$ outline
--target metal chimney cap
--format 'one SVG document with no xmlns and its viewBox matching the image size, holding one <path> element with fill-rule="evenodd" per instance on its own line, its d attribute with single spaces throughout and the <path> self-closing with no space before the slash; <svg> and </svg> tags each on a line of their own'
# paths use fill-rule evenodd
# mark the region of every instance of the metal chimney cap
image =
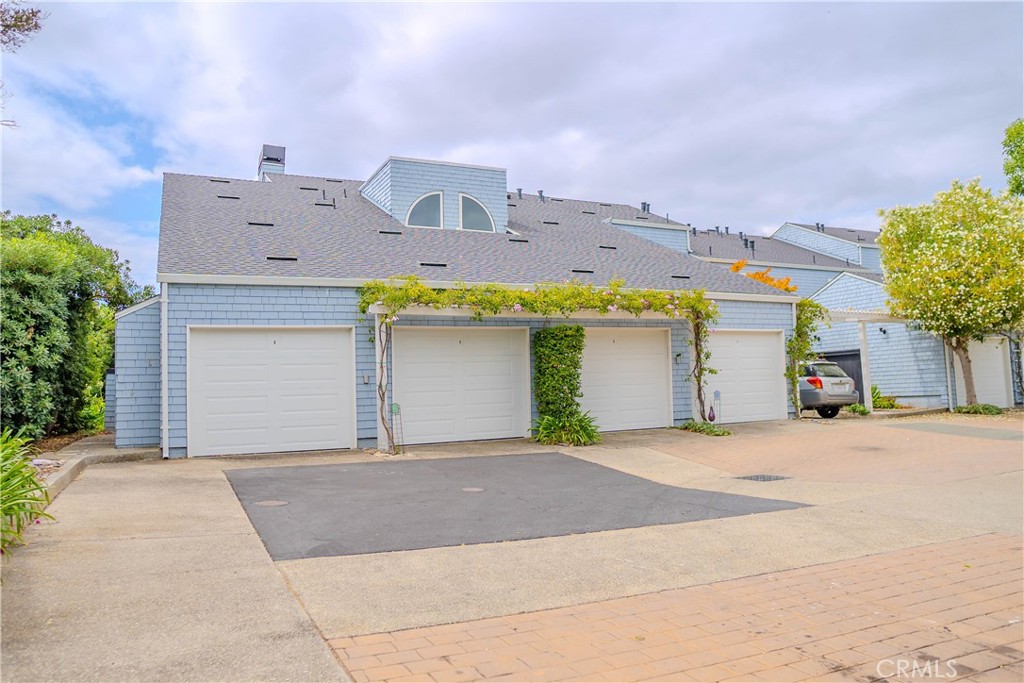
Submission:
<svg viewBox="0 0 1024 683">
<path fill-rule="evenodd" d="M 264 144 L 262 147 L 261 156 L 261 160 L 283 163 L 285 162 L 285 154 L 286 148 L 283 146 Z"/>
</svg>

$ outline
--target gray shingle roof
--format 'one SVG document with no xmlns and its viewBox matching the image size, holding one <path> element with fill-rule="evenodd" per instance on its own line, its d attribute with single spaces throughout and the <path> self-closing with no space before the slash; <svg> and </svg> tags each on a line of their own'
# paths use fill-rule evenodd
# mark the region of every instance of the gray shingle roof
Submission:
<svg viewBox="0 0 1024 683">
<path fill-rule="evenodd" d="M 793 265 L 813 265 L 840 269 L 859 268 L 858 264 L 849 264 L 845 261 L 828 256 L 785 242 L 762 236 L 748 236 L 753 240 L 755 248 L 753 252 L 748 248 L 744 248 L 743 239 L 737 234 L 719 234 L 714 231 L 698 231 L 696 235 L 691 234 L 690 243 L 693 254 L 702 258 L 720 258 L 734 260 L 745 259 L 754 261 Z"/>
<path fill-rule="evenodd" d="M 863 244 L 874 245 L 879 234 L 878 232 L 865 230 L 826 226 L 824 226 L 824 232 L 829 235 L 855 244 Z M 792 223 L 790 224 L 809 229 L 814 231 L 815 225 L 811 224 Z"/>
<path fill-rule="evenodd" d="M 158 273 L 171 274 L 347 278 L 368 279 L 409 274 L 436 281 L 523 283 L 559 282 L 575 278 L 590 284 L 604 284 L 615 277 L 625 280 L 628 286 L 669 290 L 702 288 L 719 292 L 779 295 L 778 291 L 717 266 L 629 234 L 602 221 L 610 217 L 634 219 L 642 214 L 636 207 L 569 200 L 509 195 L 509 228 L 518 235 L 406 227 L 362 197 L 358 191 L 361 181 L 274 174 L 271 183 L 168 173 L 164 178 Z M 661 223 L 666 219 L 646 214 Z"/>
</svg>

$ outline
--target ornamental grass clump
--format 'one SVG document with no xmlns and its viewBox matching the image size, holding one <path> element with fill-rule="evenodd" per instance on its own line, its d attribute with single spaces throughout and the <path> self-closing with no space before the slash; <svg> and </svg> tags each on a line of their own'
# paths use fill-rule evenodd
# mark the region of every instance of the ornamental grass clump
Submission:
<svg viewBox="0 0 1024 683">
<path fill-rule="evenodd" d="M 43 509 L 50 501 L 45 485 L 40 481 L 36 468 L 32 465 L 30 439 L 21 431 L 15 433 L 9 428 L 4 428 L 0 435 L 0 529 L 2 533 L 0 549 L 5 550 L 11 545 L 22 543 L 24 530 L 39 518 L 54 519 Z"/>
</svg>

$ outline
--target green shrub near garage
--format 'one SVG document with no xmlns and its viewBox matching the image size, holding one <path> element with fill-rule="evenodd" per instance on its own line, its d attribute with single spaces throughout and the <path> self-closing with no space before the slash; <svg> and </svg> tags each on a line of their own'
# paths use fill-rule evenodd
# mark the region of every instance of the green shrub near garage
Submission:
<svg viewBox="0 0 1024 683">
<path fill-rule="evenodd" d="M 545 444 L 588 445 L 599 442 L 601 438 L 596 424 L 589 414 L 582 411 L 578 401 L 582 394 L 582 358 L 585 345 L 585 329 L 579 325 L 558 325 L 537 330 L 533 338 L 534 370 L 533 387 L 540 417 L 534 424 L 534 435 L 539 442 Z"/>
</svg>

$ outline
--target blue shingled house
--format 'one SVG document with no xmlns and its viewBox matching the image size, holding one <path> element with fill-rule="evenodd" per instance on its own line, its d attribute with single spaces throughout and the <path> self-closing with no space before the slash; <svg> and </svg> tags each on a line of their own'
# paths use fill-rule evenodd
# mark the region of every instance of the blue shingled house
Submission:
<svg viewBox="0 0 1024 683">
<path fill-rule="evenodd" d="M 373 320 L 358 320 L 358 288 L 368 280 L 416 274 L 438 288 L 461 282 L 523 286 L 574 279 L 600 286 L 617 277 L 631 286 L 664 290 L 703 289 L 719 304 L 720 319 L 712 335 L 712 366 L 718 370 L 709 387 L 720 422 L 781 419 L 789 413 L 783 374 L 785 337 L 792 332 L 795 298 L 672 248 L 623 231 L 655 224 L 685 235 L 688 228 L 641 207 L 510 191 L 504 169 L 391 156 L 365 181 L 286 174 L 283 148 L 264 145 L 257 180 L 168 173 L 164 177 L 158 263 L 160 296 L 123 311 L 117 316 L 114 388 L 117 445 L 161 445 L 167 457 L 350 448 L 375 444 L 378 426 Z M 401 440 L 408 444 L 527 436 L 534 413 L 531 386 L 531 334 L 550 321 L 511 312 L 475 322 L 462 310 L 405 312 L 396 323 L 391 359 L 392 393 Z M 573 319 L 586 327 L 582 403 L 604 431 L 664 427 L 692 418 L 688 329 L 683 322 L 655 315 L 581 313 Z"/>
<path fill-rule="evenodd" d="M 820 330 L 816 351 L 843 366 L 857 381 L 858 389 L 866 401 L 871 399 L 865 388 L 876 384 L 884 395 L 894 396 L 901 403 L 918 407 L 953 407 L 963 403 L 965 395 L 961 368 L 939 338 L 889 316 L 876 232 L 813 224 L 786 222 L 769 237 L 753 236 L 719 227 L 710 230 L 680 229 L 670 226 L 652 226 L 642 230 L 621 228 L 726 268 L 742 258 L 754 269 L 771 268 L 773 277 L 788 277 L 798 288 L 797 293 L 822 303 L 833 313 L 833 327 Z M 1012 371 L 1021 360 L 1021 351 L 1003 337 L 994 336 L 972 346 L 971 354 L 978 400 L 1004 407 L 1024 401 L 1021 390 L 1012 383 Z"/>
</svg>

